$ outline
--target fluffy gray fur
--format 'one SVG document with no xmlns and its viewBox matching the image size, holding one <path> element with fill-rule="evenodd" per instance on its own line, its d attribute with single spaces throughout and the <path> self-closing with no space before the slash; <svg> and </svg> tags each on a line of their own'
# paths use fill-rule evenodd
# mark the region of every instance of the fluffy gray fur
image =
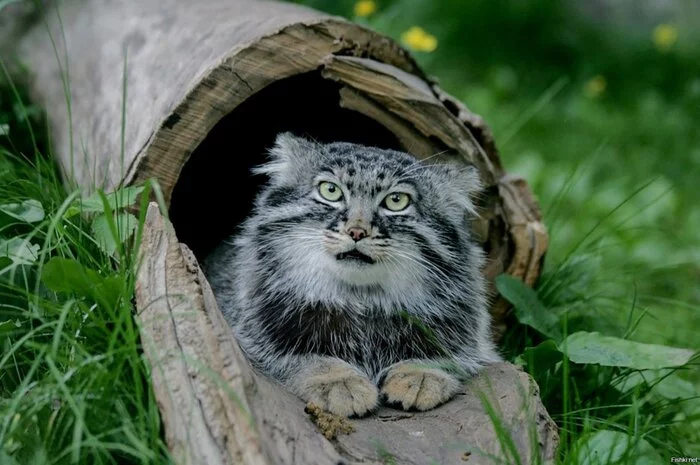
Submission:
<svg viewBox="0 0 700 465">
<path fill-rule="evenodd" d="M 257 369 L 275 379 L 301 397 L 339 415 L 362 415 L 375 408 L 379 400 L 425 411 L 448 400 L 460 390 L 463 377 L 476 373 L 481 367 L 500 359 L 491 340 L 485 283 L 481 273 L 484 258 L 481 249 L 471 241 L 466 221 L 476 213 L 472 201 L 480 188 L 476 171 L 445 164 L 425 164 L 404 153 L 345 143 L 320 144 L 285 133 L 278 136 L 269 162 L 254 170 L 269 177 L 240 233 L 220 245 L 205 261 L 205 271 L 224 314 L 245 354 Z M 403 211 L 391 211 L 385 198 L 396 193 L 409 195 L 410 203 Z M 331 182 L 342 191 L 342 198 L 328 201 L 319 190 L 322 182 Z"/>
</svg>

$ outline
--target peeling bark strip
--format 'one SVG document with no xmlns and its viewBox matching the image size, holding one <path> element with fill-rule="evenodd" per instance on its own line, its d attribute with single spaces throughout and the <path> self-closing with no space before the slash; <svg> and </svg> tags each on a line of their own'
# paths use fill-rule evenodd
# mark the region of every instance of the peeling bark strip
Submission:
<svg viewBox="0 0 700 465">
<path fill-rule="evenodd" d="M 443 406 L 427 412 L 405 412 L 384 407 L 367 418 L 349 420 L 355 430 L 328 441 L 305 412 L 305 403 L 278 385 L 253 372 L 236 343 L 215 302 L 212 292 L 189 249 L 179 243 L 169 222 L 162 217 L 156 204 L 150 204 L 140 253 L 141 261 L 137 282 L 136 300 L 141 335 L 165 429 L 167 442 L 178 464 L 323 465 L 386 464 L 391 456 L 397 464 L 410 465 L 437 463 L 442 465 L 463 464 L 466 457 L 471 465 L 515 463 L 511 450 L 501 445 L 481 399 L 488 399 L 497 415 L 503 431 L 510 435 L 522 465 L 553 462 L 558 438 L 555 426 L 540 401 L 537 386 L 529 376 L 510 364 L 493 365 L 468 384 L 465 392 Z"/>
<path fill-rule="evenodd" d="M 33 75 L 29 84 L 35 99 L 46 106 L 56 152 L 67 175 L 72 173 L 80 185 L 90 189 L 95 183 L 109 188 L 157 177 L 168 204 L 186 162 L 218 122 L 273 83 L 306 73 L 317 73 L 340 86 L 336 104 L 377 122 L 394 134 L 404 149 L 421 159 L 443 151 L 443 157 L 476 165 L 487 187 L 481 207 L 482 218 L 472 226 L 490 257 L 485 273 L 491 281 L 505 271 L 532 285 L 540 273 L 541 261 L 547 247 L 547 236 L 538 207 L 525 181 L 506 176 L 490 130 L 483 120 L 446 93 L 424 75 L 408 52 L 385 36 L 355 24 L 293 4 L 260 0 L 73 0 L 60 2 L 62 25 L 53 7 L 47 9 L 46 21 L 41 21 L 19 41 L 18 53 Z M 502 332 L 507 303 L 496 299 L 493 309 L 496 338 Z M 67 118 L 64 87 L 60 76 L 66 69 L 70 74 L 71 118 Z M 125 56 L 126 60 L 126 118 L 123 157 L 121 131 Z M 59 52 L 55 53 L 46 25 L 56 43 Z M 251 134 L 232 134 L 232 138 L 246 138 Z M 230 156 L 261 155 L 226 153 Z"/>
</svg>

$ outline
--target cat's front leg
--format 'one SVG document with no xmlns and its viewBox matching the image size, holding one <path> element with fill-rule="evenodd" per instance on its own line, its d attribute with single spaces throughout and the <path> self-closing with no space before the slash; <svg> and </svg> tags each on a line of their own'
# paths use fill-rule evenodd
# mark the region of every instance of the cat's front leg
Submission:
<svg viewBox="0 0 700 465">
<path fill-rule="evenodd" d="M 457 376 L 445 370 L 443 366 L 446 361 L 436 360 L 407 360 L 395 364 L 387 368 L 380 376 L 380 392 L 384 401 L 390 404 L 399 404 L 404 410 L 415 409 L 423 411 L 428 410 L 448 401 L 461 390 L 462 384 Z"/>
<path fill-rule="evenodd" d="M 284 383 L 290 390 L 307 402 L 312 402 L 328 412 L 342 416 L 361 416 L 376 408 L 378 401 L 378 392 L 377 388 L 364 373 L 357 368 L 342 360 L 337 358 L 313 355 L 307 356 L 296 356 L 294 361 L 287 366 L 289 370 Z"/>
</svg>

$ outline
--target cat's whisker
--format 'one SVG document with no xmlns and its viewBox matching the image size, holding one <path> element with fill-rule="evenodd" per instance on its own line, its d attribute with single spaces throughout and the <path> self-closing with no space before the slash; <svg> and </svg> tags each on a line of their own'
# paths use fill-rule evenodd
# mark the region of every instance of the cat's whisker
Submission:
<svg viewBox="0 0 700 465">
<path fill-rule="evenodd" d="M 420 170 L 425 169 L 430 166 L 427 162 L 431 161 L 436 158 L 449 152 L 451 150 L 444 150 L 439 152 L 438 152 L 424 158 L 418 159 L 412 164 L 400 170 L 402 175 L 401 178 L 411 175 Z M 396 176 L 397 171 L 394 173 Z"/>
<path fill-rule="evenodd" d="M 450 283 L 455 278 L 448 275 L 438 267 L 423 257 L 419 255 L 415 255 L 408 253 L 405 251 L 396 251 L 396 256 L 404 259 L 410 262 L 412 262 L 424 268 L 428 271 L 435 273 L 440 279 L 435 282 L 441 285 L 443 282 Z"/>
<path fill-rule="evenodd" d="M 399 166 L 391 173 L 391 177 L 399 177 L 398 174 L 400 171 L 402 175 L 400 178 L 402 178 L 406 175 L 412 174 L 416 170 L 423 169 L 427 165 L 426 161 L 427 162 L 443 154 L 448 152 L 448 150 L 443 150 L 445 151 L 438 152 L 421 159 L 416 158 L 413 163 L 412 163 L 407 166 Z"/>
<path fill-rule="evenodd" d="M 386 261 L 392 268 L 393 266 L 393 271 L 400 275 L 401 274 L 408 273 L 412 279 L 411 281 L 417 284 L 421 284 L 423 281 L 416 271 L 411 268 L 401 267 L 399 262 L 396 257 L 390 254 L 386 254 Z"/>
</svg>

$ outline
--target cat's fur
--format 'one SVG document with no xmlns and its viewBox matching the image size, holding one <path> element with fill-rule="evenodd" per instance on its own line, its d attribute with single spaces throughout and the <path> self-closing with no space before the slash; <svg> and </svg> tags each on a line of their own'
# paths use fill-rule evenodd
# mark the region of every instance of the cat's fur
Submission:
<svg viewBox="0 0 700 465">
<path fill-rule="evenodd" d="M 205 260 L 205 270 L 221 308 L 245 353 L 256 368 L 277 380 L 305 400 L 339 415 L 361 415 L 375 408 L 380 397 L 405 408 L 429 409 L 450 399 L 461 388 L 460 375 L 471 375 L 486 364 L 500 360 L 490 338 L 485 282 L 480 271 L 484 260 L 481 249 L 470 240 L 466 220 L 475 214 L 471 200 L 480 188 L 476 171 L 445 164 L 425 164 L 404 153 L 344 143 L 320 144 L 284 133 L 278 136 L 269 162 L 254 170 L 271 178 L 258 196 L 253 213 L 233 240 L 224 242 Z M 392 192 L 408 193 L 413 201 L 405 211 L 392 212 L 380 204 Z M 342 188 L 343 198 L 335 202 L 324 199 L 317 189 L 321 181 L 331 181 Z M 375 263 L 339 257 L 356 247 Z M 351 238 L 347 229 L 364 230 L 368 236 Z"/>
</svg>

